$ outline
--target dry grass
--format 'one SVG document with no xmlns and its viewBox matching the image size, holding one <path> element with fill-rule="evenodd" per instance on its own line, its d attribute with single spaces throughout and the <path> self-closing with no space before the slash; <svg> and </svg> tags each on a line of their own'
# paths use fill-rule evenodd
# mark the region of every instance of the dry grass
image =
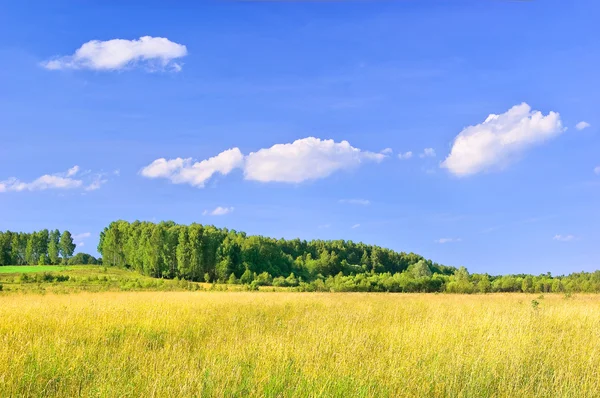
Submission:
<svg viewBox="0 0 600 398">
<path fill-rule="evenodd" d="M 60 295 L 0 295 L 0 396 L 261 396 L 345 396 L 562 397 L 599 397 L 600 331 L 600 296 L 579 296 L 569 299 L 554 294 L 540 300 L 538 309 L 530 304 L 536 296 L 515 294 L 482 296 L 363 294 L 171 292 L 105 293 Z"/>
</svg>

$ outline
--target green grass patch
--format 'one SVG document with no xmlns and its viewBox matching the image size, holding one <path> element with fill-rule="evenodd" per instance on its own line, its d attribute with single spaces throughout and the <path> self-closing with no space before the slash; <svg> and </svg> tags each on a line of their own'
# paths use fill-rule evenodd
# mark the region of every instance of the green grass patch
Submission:
<svg viewBox="0 0 600 398">
<path fill-rule="evenodd" d="M 74 266 L 47 265 L 41 266 L 0 266 L 0 273 L 23 273 L 46 272 L 57 272 L 70 270 L 74 268 Z"/>
</svg>

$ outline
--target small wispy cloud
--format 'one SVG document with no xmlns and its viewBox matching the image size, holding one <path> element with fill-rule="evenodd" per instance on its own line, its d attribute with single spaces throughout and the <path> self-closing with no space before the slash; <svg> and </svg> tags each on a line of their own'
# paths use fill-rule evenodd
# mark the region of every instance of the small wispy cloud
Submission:
<svg viewBox="0 0 600 398">
<path fill-rule="evenodd" d="M 71 177 L 75 175 L 79 172 L 79 168 L 80 169 L 78 165 L 76 165 L 69 169 L 68 170 L 66 174 L 66 177 Z"/>
<path fill-rule="evenodd" d="M 355 224 L 350 228 L 355 229 L 360 227 L 360 224 L 356 223 L 358 224 Z"/>
<path fill-rule="evenodd" d="M 85 191 L 92 191 L 100 188 L 103 184 L 107 182 L 106 173 L 92 173 L 88 170 L 81 171 L 80 166 L 76 165 L 65 172 L 43 175 L 29 182 L 25 182 L 15 177 L 11 177 L 3 181 L 0 181 L 0 193 L 5 192 L 41 191 L 50 190 L 69 190 L 82 189 Z"/>
<path fill-rule="evenodd" d="M 598 166 L 594 168 L 594 173 L 598 175 L 600 175 L 600 166 Z"/>
<path fill-rule="evenodd" d="M 443 238 L 435 240 L 435 243 L 444 244 L 449 243 L 453 243 L 460 242 L 463 240 L 460 238 Z"/>
<path fill-rule="evenodd" d="M 358 205 L 367 206 L 371 204 L 372 203 L 368 200 L 364 199 L 342 199 L 338 202 L 342 204 L 347 204 Z"/>
<path fill-rule="evenodd" d="M 75 240 L 81 241 L 81 240 L 89 238 L 91 235 L 91 233 L 89 232 L 85 232 L 83 233 L 72 235 L 72 239 Z"/>
<path fill-rule="evenodd" d="M 432 148 L 425 148 L 423 152 L 419 156 L 420 158 L 435 157 L 436 157 L 436 153 L 434 149 Z"/>
<path fill-rule="evenodd" d="M 408 152 L 398 154 L 398 158 L 401 160 L 407 160 L 412 158 L 413 157 L 413 153 L 410 151 L 406 151 Z"/>
<path fill-rule="evenodd" d="M 553 237 L 553 240 L 564 242 L 568 242 L 573 241 L 577 239 L 574 235 L 562 235 L 558 234 Z"/>
<path fill-rule="evenodd" d="M 326 229 L 331 227 L 331 224 L 321 224 L 323 225 L 319 225 L 318 228 L 321 229 Z"/>
<path fill-rule="evenodd" d="M 584 121 L 580 121 L 582 122 L 577 123 L 575 127 L 576 129 L 581 131 L 582 130 L 591 126 L 588 122 Z"/>
<path fill-rule="evenodd" d="M 381 151 L 382 154 L 392 154 L 393 152 L 392 148 L 386 148 Z"/>
<path fill-rule="evenodd" d="M 213 211 L 205 210 L 202 215 L 218 216 L 222 216 L 230 213 L 234 211 L 234 207 L 223 207 L 219 206 L 212 210 Z"/>
</svg>

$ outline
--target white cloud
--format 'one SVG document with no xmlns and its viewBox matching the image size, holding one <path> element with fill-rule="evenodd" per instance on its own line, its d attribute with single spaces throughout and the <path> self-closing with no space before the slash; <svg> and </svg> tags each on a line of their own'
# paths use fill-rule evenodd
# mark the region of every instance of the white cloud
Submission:
<svg viewBox="0 0 600 398">
<path fill-rule="evenodd" d="M 44 175 L 30 182 L 24 182 L 14 177 L 12 177 L 0 182 L 0 192 L 42 191 L 52 189 L 58 189 L 65 190 L 82 188 L 87 191 L 97 189 L 107 181 L 102 174 L 93 175 L 91 182 L 87 182 L 90 178 L 88 172 L 80 173 L 80 179 L 73 178 L 75 174 L 79 173 L 79 167 L 77 165 L 62 173 L 48 174 Z"/>
<path fill-rule="evenodd" d="M 66 176 L 69 177 L 75 176 L 79 171 L 79 166 L 77 165 L 75 165 L 67 171 Z"/>
<path fill-rule="evenodd" d="M 553 237 L 553 240 L 565 242 L 569 242 L 575 240 L 576 238 L 575 236 L 571 235 L 562 235 L 558 234 Z"/>
<path fill-rule="evenodd" d="M 211 211 L 205 210 L 202 215 L 220 216 L 228 214 L 234 211 L 234 207 L 223 207 L 219 206 L 214 209 L 214 210 Z"/>
<path fill-rule="evenodd" d="M 386 148 L 381 151 L 382 154 L 392 154 L 393 152 L 392 148 Z"/>
<path fill-rule="evenodd" d="M 408 152 L 398 154 L 398 158 L 402 160 L 407 160 L 412 158 L 413 157 L 413 153 L 410 151 L 406 151 Z"/>
<path fill-rule="evenodd" d="M 591 126 L 588 122 L 582 121 L 578 123 L 577 122 L 576 126 L 575 126 L 577 130 L 582 130 Z"/>
<path fill-rule="evenodd" d="M 12 191 L 16 192 L 27 191 L 40 191 L 50 189 L 72 189 L 80 187 L 83 183 L 82 181 L 56 175 L 44 175 L 31 182 L 23 182 L 13 177 L 0 182 L 0 192 L 7 192 Z"/>
<path fill-rule="evenodd" d="M 598 175 L 600 175 L 600 166 L 598 166 L 594 168 L 594 173 Z"/>
<path fill-rule="evenodd" d="M 89 232 L 83 232 L 85 233 L 76 234 L 72 236 L 73 240 L 77 240 L 81 241 L 81 240 L 89 238 L 91 235 L 91 233 Z"/>
<path fill-rule="evenodd" d="M 360 227 L 360 224 L 356 223 L 358 224 L 355 224 L 350 228 L 355 229 Z"/>
<path fill-rule="evenodd" d="M 371 204 L 372 203 L 368 200 L 364 199 L 342 199 L 338 201 L 340 202 L 338 203 L 346 204 L 350 204 L 367 206 Z"/>
<path fill-rule="evenodd" d="M 83 242 L 78 242 L 80 243 L 76 243 L 76 247 L 81 247 L 85 246 L 85 243 Z"/>
<path fill-rule="evenodd" d="M 455 139 L 450 153 L 441 166 L 458 176 L 465 176 L 497 168 L 502 168 L 511 162 L 513 158 L 532 146 L 555 137 L 564 131 L 559 114 L 551 111 L 545 117 L 540 111 L 532 111 L 528 104 L 522 103 L 511 108 L 505 113 L 500 115 L 490 114 L 483 123 L 467 127 L 460 132 Z"/>
<path fill-rule="evenodd" d="M 244 173 L 246 179 L 263 182 L 278 182 L 295 183 L 327 177 L 337 171 L 351 169 L 369 161 L 379 162 L 387 157 L 383 154 L 365 151 L 352 147 L 346 140 L 337 143 L 332 140 L 323 140 L 313 137 L 309 137 L 286 144 L 279 144 L 251 153 L 247 156 Z"/>
<path fill-rule="evenodd" d="M 326 229 L 331 227 L 331 224 L 321 224 L 323 225 L 319 225 L 318 228 L 321 229 Z"/>
<path fill-rule="evenodd" d="M 104 179 L 104 174 L 99 174 L 95 175 L 91 183 L 90 183 L 83 189 L 86 191 L 94 191 L 101 188 L 101 186 L 107 182 L 109 181 L 105 178 Z"/>
<path fill-rule="evenodd" d="M 176 184 L 186 183 L 196 187 L 202 188 L 209 179 L 216 173 L 227 175 L 234 169 L 242 167 L 244 162 L 244 157 L 238 148 L 233 148 L 222 152 L 216 156 L 199 162 L 193 163 L 191 158 L 184 159 L 180 158 L 169 160 L 162 158 L 156 160 L 141 170 L 141 175 L 148 178 L 165 178 Z"/>
<path fill-rule="evenodd" d="M 425 148 L 422 154 L 419 155 L 420 158 L 433 157 L 437 156 L 436 155 L 436 153 L 434 149 L 432 148 Z"/>
<path fill-rule="evenodd" d="M 278 144 L 268 148 L 262 149 L 244 156 L 238 148 L 229 149 L 212 158 L 194 164 L 192 158 L 157 159 L 140 171 L 141 175 L 148 178 L 166 178 L 177 184 L 185 183 L 198 187 L 204 187 L 205 183 L 217 172 L 226 175 L 236 168 L 243 169 L 245 179 L 263 182 L 275 182 L 298 183 L 308 180 L 324 178 L 339 170 L 351 169 L 369 161 L 379 162 L 386 158 L 384 154 L 365 151 L 352 147 L 346 140 L 337 143 L 332 140 L 322 140 L 311 136 L 288 144 Z"/>
<path fill-rule="evenodd" d="M 437 243 L 442 244 L 451 243 L 460 242 L 463 240 L 460 238 L 442 238 L 434 241 Z"/>
<path fill-rule="evenodd" d="M 159 37 L 143 36 L 136 40 L 115 39 L 106 41 L 93 40 L 85 43 L 70 56 L 63 56 L 41 63 L 44 67 L 51 70 L 70 69 L 118 70 L 137 65 L 144 65 L 150 70 L 159 70 L 170 69 L 174 71 L 181 71 L 181 65 L 173 60 L 186 56 L 187 52 L 186 46 L 171 41 L 166 38 Z"/>
</svg>

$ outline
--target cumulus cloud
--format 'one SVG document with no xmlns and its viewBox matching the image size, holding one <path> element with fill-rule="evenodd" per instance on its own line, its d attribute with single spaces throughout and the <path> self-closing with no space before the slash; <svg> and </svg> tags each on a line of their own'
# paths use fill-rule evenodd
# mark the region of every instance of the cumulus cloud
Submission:
<svg viewBox="0 0 600 398">
<path fill-rule="evenodd" d="M 187 56 L 187 49 L 185 45 L 173 42 L 166 38 L 159 37 L 143 36 L 136 40 L 115 39 L 106 41 L 94 40 L 84 43 L 73 55 L 56 57 L 41 64 L 48 70 L 73 69 L 118 70 L 143 64 L 148 70 L 162 70 L 169 69 L 175 71 L 181 70 L 181 65 L 173 60 Z"/>
<path fill-rule="evenodd" d="M 569 242 L 575 240 L 576 238 L 575 236 L 571 235 L 562 235 L 558 234 L 553 237 L 553 240 L 565 242 Z"/>
<path fill-rule="evenodd" d="M 200 188 L 204 187 L 206 183 L 214 174 L 219 173 L 223 175 L 229 174 L 232 170 L 242 167 L 244 162 L 244 157 L 238 148 L 232 148 L 222 152 L 216 156 L 199 162 L 193 162 L 191 158 L 184 159 L 178 158 L 169 160 L 162 158 L 156 160 L 141 170 L 141 175 L 148 178 L 165 178 L 176 184 L 181 184 L 185 183 Z"/>
<path fill-rule="evenodd" d="M 90 175 L 88 171 L 81 173 L 80 177 L 76 179 L 74 176 L 79 173 L 80 167 L 76 165 L 63 173 L 47 174 L 43 175 L 30 182 L 24 182 L 15 177 L 11 177 L 4 181 L 0 181 L 0 192 L 45 191 L 43 190 L 58 189 L 65 190 L 82 188 L 87 191 L 98 189 L 101 185 L 107 181 L 102 174 L 98 174 Z"/>
<path fill-rule="evenodd" d="M 323 140 L 313 137 L 309 137 L 286 144 L 279 144 L 253 152 L 245 157 L 238 148 L 229 149 L 212 158 L 194 163 L 191 158 L 178 158 L 168 160 L 164 158 L 157 159 L 140 171 L 141 175 L 148 178 L 165 178 L 177 184 L 184 183 L 201 188 L 216 173 L 227 175 L 233 170 L 239 168 L 243 170 L 245 179 L 262 182 L 276 182 L 295 183 L 327 177 L 337 171 L 351 169 L 367 162 L 379 162 L 386 158 L 386 154 L 365 151 L 352 147 L 346 140 L 337 143 L 332 140 Z"/>
<path fill-rule="evenodd" d="M 393 152 L 392 148 L 386 148 L 381 151 L 382 154 L 392 154 Z"/>
<path fill-rule="evenodd" d="M 406 151 L 408 152 L 398 154 L 398 158 L 402 160 L 407 160 L 412 158 L 413 157 L 413 153 L 410 151 Z"/>
<path fill-rule="evenodd" d="M 355 224 L 350 228 L 355 229 L 360 227 L 360 224 Z"/>
<path fill-rule="evenodd" d="M 214 209 L 214 210 L 211 211 L 205 210 L 202 215 L 220 216 L 228 214 L 234 211 L 234 207 L 223 207 L 219 206 Z"/>
<path fill-rule="evenodd" d="M 434 149 L 432 148 L 425 148 L 423 152 L 418 156 L 421 158 L 431 157 L 435 157 L 436 155 L 436 153 Z"/>
<path fill-rule="evenodd" d="M 437 243 L 442 244 L 451 243 L 460 242 L 463 240 L 460 238 L 442 238 L 435 241 Z"/>
<path fill-rule="evenodd" d="M 490 114 L 483 123 L 467 127 L 460 132 L 455 139 L 450 153 L 441 166 L 457 176 L 465 176 L 506 166 L 517 156 L 532 146 L 553 138 L 561 134 L 564 130 L 559 114 L 551 111 L 545 117 L 540 111 L 532 111 L 528 104 L 523 103 L 513 107 L 502 115 Z"/>
<path fill-rule="evenodd" d="M 588 122 L 582 121 L 578 123 L 577 122 L 576 126 L 575 126 L 577 130 L 582 130 L 591 126 Z"/>
<path fill-rule="evenodd" d="M 339 200 L 339 203 L 345 204 L 349 204 L 366 206 L 370 205 L 371 202 L 369 200 L 363 199 L 343 199 Z"/>
<path fill-rule="evenodd" d="M 363 151 L 350 145 L 348 141 L 342 141 L 337 143 L 332 140 L 323 140 L 313 137 L 309 137 L 286 144 L 278 144 L 249 154 L 246 159 L 244 174 L 246 179 L 263 182 L 278 182 L 295 183 L 327 177 L 337 171 L 351 169 L 370 161 L 379 162 L 386 158 L 385 154 Z"/>
</svg>

